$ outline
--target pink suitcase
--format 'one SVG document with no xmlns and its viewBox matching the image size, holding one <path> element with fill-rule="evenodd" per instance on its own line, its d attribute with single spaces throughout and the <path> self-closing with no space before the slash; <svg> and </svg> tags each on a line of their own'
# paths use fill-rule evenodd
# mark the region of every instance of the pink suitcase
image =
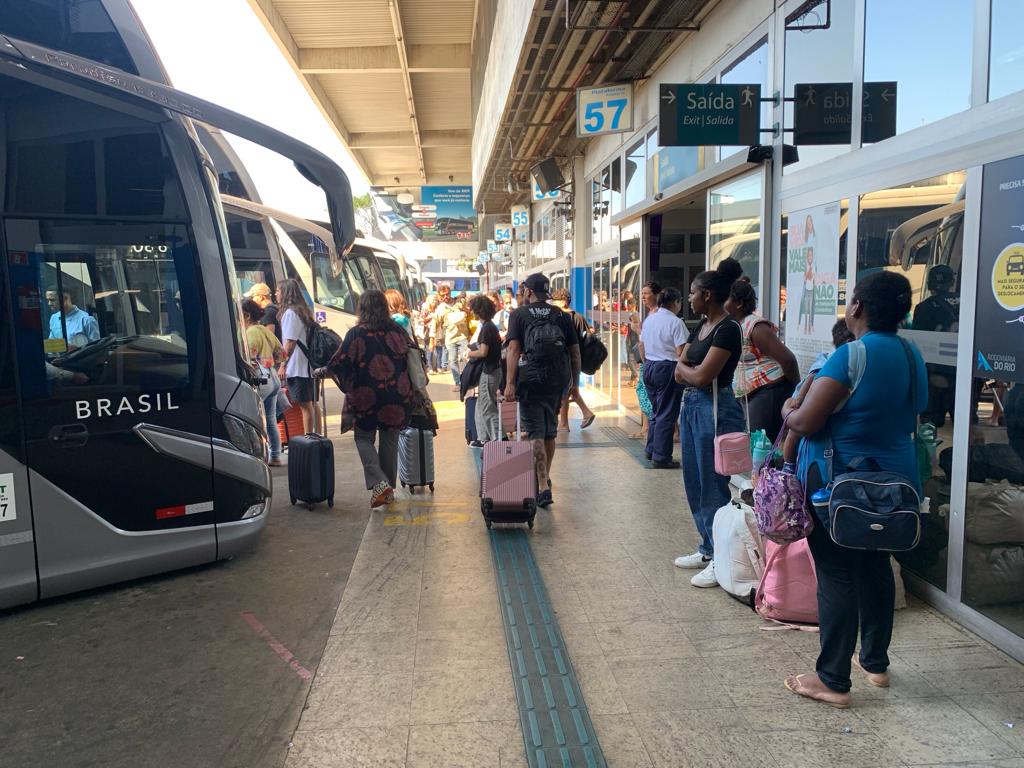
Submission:
<svg viewBox="0 0 1024 768">
<path fill-rule="evenodd" d="M 488 529 L 495 523 L 526 523 L 532 529 L 537 508 L 536 499 L 538 491 L 538 480 L 532 442 L 517 440 L 511 441 L 490 441 L 484 444 L 482 451 L 481 494 L 481 510 Z M 519 430 L 518 418 L 513 428 L 518 436 Z M 499 419 L 503 409 L 499 402 Z"/>
<path fill-rule="evenodd" d="M 813 559 L 806 538 L 786 544 L 777 544 L 770 540 L 765 540 L 765 568 L 755 595 L 755 611 L 764 618 L 790 628 L 814 631 L 818 623 L 817 580 Z"/>
</svg>

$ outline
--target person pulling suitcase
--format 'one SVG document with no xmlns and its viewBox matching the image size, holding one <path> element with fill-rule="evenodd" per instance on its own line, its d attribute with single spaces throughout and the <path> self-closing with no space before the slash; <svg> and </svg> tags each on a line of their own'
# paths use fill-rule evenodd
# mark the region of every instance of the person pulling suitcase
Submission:
<svg viewBox="0 0 1024 768">
<path fill-rule="evenodd" d="M 511 314 L 509 322 L 505 400 L 510 403 L 519 400 L 521 426 L 530 440 L 543 440 L 545 452 L 545 474 L 549 477 L 555 450 L 558 414 L 563 394 L 568 390 L 570 395 L 577 393 L 581 364 L 578 335 L 569 315 L 549 302 L 549 279 L 542 274 L 536 273 L 527 277 L 523 284 L 525 304 Z M 538 505 L 544 507 L 554 503 L 549 479 L 538 494 Z"/>
</svg>

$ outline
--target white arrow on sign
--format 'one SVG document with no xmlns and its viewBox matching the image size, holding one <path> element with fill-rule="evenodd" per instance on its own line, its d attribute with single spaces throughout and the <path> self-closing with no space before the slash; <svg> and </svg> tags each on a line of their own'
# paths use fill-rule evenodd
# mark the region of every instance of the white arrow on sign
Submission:
<svg viewBox="0 0 1024 768">
<path fill-rule="evenodd" d="M 886 87 L 881 94 L 881 98 L 885 101 L 888 102 L 893 95 Z"/>
<path fill-rule="evenodd" d="M 667 101 L 670 105 L 673 104 L 676 99 L 676 95 L 675 92 L 670 90 L 667 94 L 662 96 L 662 100 Z"/>
</svg>

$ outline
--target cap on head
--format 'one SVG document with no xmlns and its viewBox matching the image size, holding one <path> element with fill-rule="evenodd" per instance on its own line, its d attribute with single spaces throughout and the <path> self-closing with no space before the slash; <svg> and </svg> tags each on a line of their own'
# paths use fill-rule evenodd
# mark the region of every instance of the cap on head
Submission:
<svg viewBox="0 0 1024 768">
<path fill-rule="evenodd" d="M 252 298 L 260 296 L 267 297 L 271 297 L 271 291 L 269 287 L 266 283 L 255 283 L 245 292 L 244 297 L 247 298 Z"/>
<path fill-rule="evenodd" d="M 524 286 L 540 298 L 545 299 L 549 297 L 549 288 L 550 282 L 547 276 L 540 273 L 535 273 L 528 276 L 524 281 Z"/>
</svg>

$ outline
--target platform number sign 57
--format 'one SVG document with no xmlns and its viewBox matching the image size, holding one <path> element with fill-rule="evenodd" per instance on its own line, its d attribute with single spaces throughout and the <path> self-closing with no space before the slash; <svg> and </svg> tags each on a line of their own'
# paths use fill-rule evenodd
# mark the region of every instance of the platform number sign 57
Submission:
<svg viewBox="0 0 1024 768">
<path fill-rule="evenodd" d="M 583 138 L 612 133 L 633 131 L 633 88 L 631 83 L 625 83 L 577 89 L 577 136 Z"/>
</svg>

